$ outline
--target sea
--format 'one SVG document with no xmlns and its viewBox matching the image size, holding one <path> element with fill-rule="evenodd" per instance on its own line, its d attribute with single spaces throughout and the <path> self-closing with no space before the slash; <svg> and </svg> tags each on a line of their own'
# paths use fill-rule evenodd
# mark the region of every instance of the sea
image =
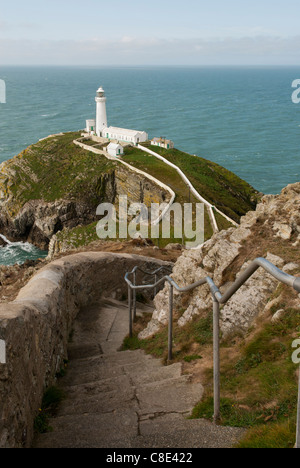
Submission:
<svg viewBox="0 0 300 468">
<path fill-rule="evenodd" d="M 146 67 L 0 67 L 0 80 L 4 80 L 6 85 L 6 103 L 0 103 L 0 163 L 11 158 L 30 145 L 51 134 L 84 129 L 86 119 L 95 117 L 95 93 L 100 85 L 104 87 L 107 98 L 108 125 L 147 131 L 150 137 L 164 136 L 173 140 L 176 148 L 215 162 L 234 172 L 264 194 L 278 194 L 286 185 L 300 180 L 300 105 L 292 103 L 292 82 L 300 77 L 300 67 Z M 16 243 L 0 249 L 0 264 L 12 264 L 47 255 L 29 244 Z"/>
</svg>

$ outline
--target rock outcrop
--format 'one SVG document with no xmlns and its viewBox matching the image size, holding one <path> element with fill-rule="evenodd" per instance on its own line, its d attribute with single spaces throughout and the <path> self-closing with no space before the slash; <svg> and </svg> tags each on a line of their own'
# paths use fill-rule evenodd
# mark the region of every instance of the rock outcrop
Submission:
<svg viewBox="0 0 300 468">
<path fill-rule="evenodd" d="M 3 239 L 4 238 L 0 236 L 0 247 L 4 247 L 8 245 L 8 243 Z"/>
<path fill-rule="evenodd" d="M 117 163 L 84 150 L 74 145 L 73 141 L 76 134 L 72 133 L 46 139 L 32 146 L 11 160 L 5 162 L 0 165 L 0 232 L 11 240 L 29 241 L 41 249 L 46 250 L 52 237 L 58 232 L 66 228 L 71 229 L 79 225 L 87 225 L 97 220 L 96 209 L 99 204 L 104 202 L 118 204 L 119 195 L 127 195 L 129 203 L 139 202 L 147 204 L 169 202 L 170 194 L 152 181 Z"/>
<path fill-rule="evenodd" d="M 276 196 L 269 195 L 264 197 L 256 210 L 241 218 L 241 224 L 237 229 L 233 228 L 218 233 L 196 250 L 185 251 L 175 265 L 172 276 L 180 286 L 185 286 L 209 275 L 223 292 L 249 264 L 258 256 L 263 256 L 280 268 L 290 261 L 285 271 L 299 272 L 299 265 L 291 262 L 298 257 L 298 247 L 300 243 L 300 183 L 296 183 L 285 188 L 280 195 Z M 231 299 L 221 310 L 222 330 L 225 337 L 237 332 L 245 333 L 264 309 L 267 302 L 278 286 L 278 282 L 260 268 L 252 277 Z M 211 295 L 209 289 L 206 285 L 197 289 L 187 298 L 175 293 L 175 305 L 178 309 L 185 309 L 178 321 L 178 325 L 183 326 L 195 316 L 212 307 Z M 140 338 L 146 338 L 157 332 L 162 325 L 166 325 L 168 321 L 169 286 L 167 285 L 157 296 L 155 300 L 155 309 L 152 319 L 145 330 L 140 334 Z"/>
</svg>

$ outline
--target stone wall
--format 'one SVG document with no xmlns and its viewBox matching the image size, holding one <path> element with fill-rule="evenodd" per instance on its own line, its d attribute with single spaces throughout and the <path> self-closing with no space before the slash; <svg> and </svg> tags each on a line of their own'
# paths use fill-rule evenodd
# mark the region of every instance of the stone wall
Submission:
<svg viewBox="0 0 300 468">
<path fill-rule="evenodd" d="M 14 302 L 0 305 L 0 339 L 6 342 L 6 364 L 0 364 L 0 448 L 30 447 L 32 441 L 34 419 L 38 413 L 45 388 L 54 383 L 56 374 L 60 371 L 67 356 L 67 345 L 73 322 L 80 308 L 96 301 L 102 297 L 114 297 L 119 299 L 127 293 L 127 287 L 123 276 L 136 265 L 154 269 L 166 263 L 158 260 L 128 254 L 95 253 L 94 252 L 67 256 L 50 264 L 38 272 L 21 291 Z"/>
</svg>

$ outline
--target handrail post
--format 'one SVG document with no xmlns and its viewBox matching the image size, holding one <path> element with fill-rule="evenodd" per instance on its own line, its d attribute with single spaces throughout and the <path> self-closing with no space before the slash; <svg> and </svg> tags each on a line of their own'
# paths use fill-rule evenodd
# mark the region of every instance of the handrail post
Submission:
<svg viewBox="0 0 300 468">
<path fill-rule="evenodd" d="M 213 298 L 213 344 L 214 366 L 214 424 L 218 424 L 220 417 L 220 305 L 214 296 Z"/>
<path fill-rule="evenodd" d="M 132 291 L 130 286 L 128 286 L 128 299 L 129 323 L 129 335 L 131 339 L 133 335 L 133 331 L 132 314 Z"/>
<path fill-rule="evenodd" d="M 134 289 L 133 292 L 133 320 L 137 319 L 136 318 L 136 289 Z M 136 286 L 136 270 L 133 275 L 133 285 Z"/>
<path fill-rule="evenodd" d="M 168 342 L 168 361 L 172 361 L 173 355 L 172 349 L 173 343 L 173 287 L 174 286 L 170 285 L 169 294 L 169 323 Z"/>
<path fill-rule="evenodd" d="M 296 448 L 300 449 L 300 366 L 299 368 L 299 377 L 298 394 L 298 399 L 297 416 L 297 429 L 296 444 Z"/>
<path fill-rule="evenodd" d="M 128 285 L 129 328 L 130 337 L 133 337 L 132 302 L 132 290 L 136 295 L 136 290 L 149 289 L 153 289 L 157 294 L 157 288 L 165 281 L 169 282 L 170 287 L 169 296 L 169 319 L 168 342 L 168 360 L 172 362 L 173 356 L 172 348 L 173 346 L 173 317 L 174 287 L 179 293 L 187 292 L 206 283 L 210 288 L 213 300 L 213 344 L 214 366 L 214 423 L 217 424 L 220 420 L 221 416 L 220 411 L 221 407 L 220 402 L 220 304 L 226 304 L 229 300 L 254 273 L 261 267 L 275 278 L 282 283 L 292 287 L 296 291 L 300 294 L 300 278 L 288 274 L 282 271 L 266 259 L 262 258 L 257 258 L 237 279 L 233 285 L 223 295 L 212 279 L 208 276 L 186 287 L 181 287 L 168 275 L 157 281 L 158 273 L 165 268 L 162 267 L 152 273 L 146 272 L 139 268 L 139 270 L 151 276 L 155 276 L 155 284 L 136 286 L 136 275 L 134 278 L 134 284 L 130 282 L 129 275 L 134 273 L 134 271 L 125 275 L 125 280 Z M 300 449 L 300 368 L 299 371 L 298 405 L 297 412 L 297 426 L 296 447 Z"/>
</svg>

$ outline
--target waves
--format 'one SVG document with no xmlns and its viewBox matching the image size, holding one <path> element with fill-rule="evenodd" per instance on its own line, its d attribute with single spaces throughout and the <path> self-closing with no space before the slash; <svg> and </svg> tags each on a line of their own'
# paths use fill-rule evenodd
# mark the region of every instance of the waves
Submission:
<svg viewBox="0 0 300 468">
<path fill-rule="evenodd" d="M 27 260 L 36 260 L 40 258 L 44 258 L 47 256 L 47 252 L 40 250 L 31 244 L 30 243 L 16 242 L 11 242 L 4 236 L 0 234 L 0 237 L 8 244 L 5 246 L 0 248 L 0 265 L 6 265 L 8 266 L 18 264 L 23 264 Z"/>
<path fill-rule="evenodd" d="M 51 114 L 42 114 L 41 117 L 44 118 L 49 118 L 49 119 L 57 117 L 59 114 L 57 113 L 51 113 L 53 114 L 49 113 Z"/>
</svg>

